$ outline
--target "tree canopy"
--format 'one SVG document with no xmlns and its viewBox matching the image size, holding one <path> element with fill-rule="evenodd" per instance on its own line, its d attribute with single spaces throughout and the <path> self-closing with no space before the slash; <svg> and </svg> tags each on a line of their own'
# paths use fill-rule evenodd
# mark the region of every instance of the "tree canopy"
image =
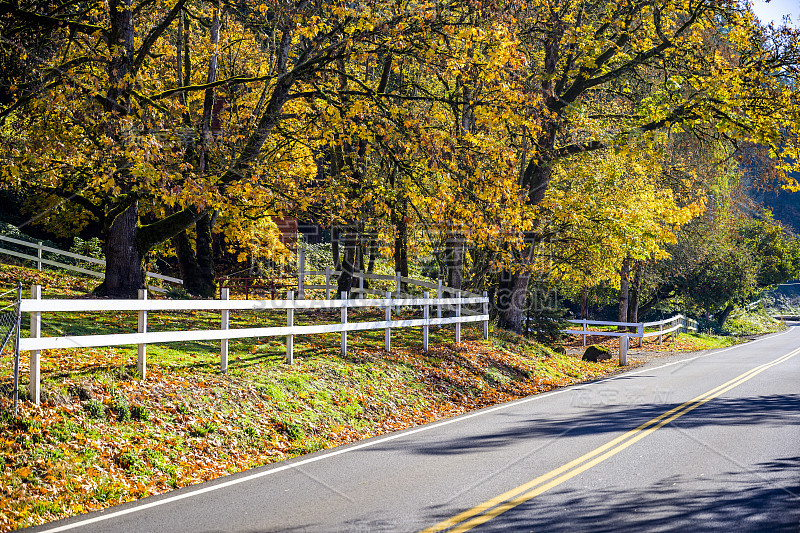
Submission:
<svg viewBox="0 0 800 533">
<path fill-rule="evenodd" d="M 153 250 L 170 242 L 191 293 L 214 294 L 213 234 L 224 232 L 226 241 L 283 255 L 271 217 L 292 216 L 324 226 L 345 225 L 354 229 L 340 261 L 346 273 L 365 266 L 356 249 L 374 241 L 402 272 L 410 246 L 433 253 L 451 282 L 493 292 L 501 326 L 520 331 L 526 292 L 533 273 L 582 289 L 627 279 L 623 271 L 670 258 L 684 227 L 699 216 L 730 186 L 728 169 L 743 142 L 764 146 L 783 185 L 799 187 L 789 174 L 799 166 L 798 31 L 760 27 L 747 7 L 734 0 L 641 0 L 621 2 L 535 0 L 509 3 L 412 0 L 349 3 L 334 1 L 121 0 L 68 2 L 0 0 L 0 155 L 3 187 L 30 193 L 26 207 L 41 221 L 68 234 L 90 223 L 99 226 L 109 267 L 97 293 L 130 298 L 144 283 L 144 263 Z M 782 245 L 766 226 L 737 232 L 760 255 L 777 258 Z M 790 260 L 759 261 L 758 284 L 781 278 L 794 267 Z"/>
</svg>

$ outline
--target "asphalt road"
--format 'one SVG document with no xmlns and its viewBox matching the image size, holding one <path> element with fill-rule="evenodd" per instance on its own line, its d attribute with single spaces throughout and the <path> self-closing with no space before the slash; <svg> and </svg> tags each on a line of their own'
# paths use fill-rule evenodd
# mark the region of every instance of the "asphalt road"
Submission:
<svg viewBox="0 0 800 533">
<path fill-rule="evenodd" d="M 330 450 L 110 509 L 45 525 L 35 531 L 260 532 L 339 532 L 418 531 L 449 527 L 457 531 L 800 531 L 800 328 L 709 354 L 672 356 L 615 378 L 567 388 L 409 430 Z"/>
</svg>

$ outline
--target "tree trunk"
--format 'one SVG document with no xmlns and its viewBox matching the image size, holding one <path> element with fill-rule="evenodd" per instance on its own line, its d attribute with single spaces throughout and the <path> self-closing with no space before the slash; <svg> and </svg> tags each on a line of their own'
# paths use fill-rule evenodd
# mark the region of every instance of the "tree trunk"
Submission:
<svg viewBox="0 0 800 533">
<path fill-rule="evenodd" d="M 341 270 L 340 251 L 340 246 L 339 241 L 341 232 L 338 225 L 334 224 L 331 228 L 332 251 L 333 265 L 333 270 Z"/>
<path fill-rule="evenodd" d="M 580 313 L 581 319 L 585 320 L 588 319 L 589 313 L 589 286 L 584 286 L 582 290 L 581 296 L 580 309 Z"/>
<path fill-rule="evenodd" d="M 619 305 L 618 322 L 626 322 L 628 317 L 629 297 L 629 282 L 630 256 L 627 256 L 623 261 L 620 272 L 620 288 Z M 624 327 L 620 326 L 619 330 L 624 330 Z"/>
<path fill-rule="evenodd" d="M 464 239 L 459 231 L 452 231 L 448 234 L 445 245 L 446 286 L 458 289 L 463 289 L 463 284 L 464 266 L 465 246 Z"/>
<path fill-rule="evenodd" d="M 630 294 L 630 298 L 628 310 L 628 322 L 638 323 L 639 319 L 639 307 L 641 287 L 644 268 L 646 263 L 643 261 L 636 261 L 634 268 L 634 275 L 633 286 Z"/>
<path fill-rule="evenodd" d="M 352 297 L 353 279 L 353 274 L 356 269 L 356 259 L 358 243 L 358 235 L 353 228 L 349 228 L 344 235 L 344 251 L 341 262 L 341 274 L 337 281 L 337 294 L 340 299 L 344 292 L 347 292 L 349 297 Z"/>
<path fill-rule="evenodd" d="M 197 221 L 195 225 L 196 235 L 194 250 L 185 231 L 173 237 L 173 243 L 175 247 L 184 288 L 189 294 L 205 298 L 214 297 L 216 290 L 214 262 L 212 244 L 212 232 L 215 215 L 206 215 Z"/>
<path fill-rule="evenodd" d="M 734 306 L 732 305 L 728 305 L 722 312 L 719 317 L 718 322 L 719 328 L 723 327 L 724 323 L 726 322 L 734 308 Z"/>
<path fill-rule="evenodd" d="M 394 260 L 395 272 L 400 272 L 402 276 L 408 277 L 408 222 L 405 211 L 404 206 L 397 209 L 393 217 L 395 219 L 394 223 L 396 233 L 394 249 Z"/>
<path fill-rule="evenodd" d="M 142 255 L 138 249 L 136 236 L 138 228 L 138 203 L 133 203 L 115 218 L 105 233 L 104 238 L 104 249 L 106 261 L 105 276 L 104 281 L 93 291 L 95 295 L 116 298 L 138 298 L 138 289 L 145 288 L 145 274 Z"/>
<path fill-rule="evenodd" d="M 501 277 L 497 292 L 496 304 L 498 316 L 498 323 L 499 327 L 521 334 L 522 332 L 522 320 L 525 313 L 525 305 L 527 298 L 528 283 L 530 278 L 530 273 L 521 270 L 516 272 L 504 271 L 501 273 Z"/>
</svg>

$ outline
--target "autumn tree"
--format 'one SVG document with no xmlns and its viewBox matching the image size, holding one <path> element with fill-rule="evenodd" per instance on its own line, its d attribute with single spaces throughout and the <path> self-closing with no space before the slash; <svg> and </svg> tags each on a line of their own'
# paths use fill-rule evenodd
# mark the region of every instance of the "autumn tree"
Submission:
<svg viewBox="0 0 800 533">
<path fill-rule="evenodd" d="M 542 202 L 552 181 L 554 165 L 561 160 L 582 153 L 641 142 L 658 132 L 685 130 L 700 135 L 756 140 L 772 146 L 775 154 L 793 155 L 797 149 L 797 97 L 786 77 L 797 77 L 797 39 L 792 40 L 788 30 L 775 38 L 781 40 L 781 46 L 768 45 L 769 36 L 753 22 L 752 14 L 735 1 L 686 0 L 619 2 L 555 1 L 541 0 L 525 3 L 516 11 L 518 39 L 525 44 L 529 67 L 529 94 L 544 101 L 539 112 L 540 128 L 530 140 L 533 150 L 523 155 L 520 183 L 532 205 Z M 498 292 L 505 302 L 525 301 L 515 294 L 525 291 L 530 273 L 527 268 L 531 246 L 514 252 L 519 266 L 505 274 Z M 514 305 L 500 309 L 500 326 L 519 331 L 523 309 Z"/>
<path fill-rule="evenodd" d="M 379 1 L 350 7 L 336 3 L 268 2 L 255 7 L 227 5 L 229 21 L 236 20 L 238 33 L 229 45 L 252 52 L 223 78 L 214 73 L 214 55 L 219 48 L 221 4 L 116 0 L 111 2 L 62 5 L 39 2 L 2 2 L 4 48 L 26 54 L 23 36 L 38 32 L 48 36 L 49 56 L 36 57 L 23 76 L 6 80 L 11 101 L 0 110 L 0 115 L 28 136 L 4 146 L 5 177 L 12 185 L 23 180 L 40 192 L 78 207 L 80 212 L 101 222 L 107 262 L 106 277 L 96 293 L 131 298 L 144 283 L 143 258 L 153 247 L 231 205 L 229 200 L 248 195 L 248 203 L 266 205 L 276 214 L 298 202 L 295 181 L 311 176 L 307 147 L 301 147 L 303 166 L 286 171 L 299 157 L 283 150 L 275 134 L 278 124 L 293 128 L 286 115 L 306 116 L 304 100 L 315 93 L 320 73 L 350 55 L 354 43 L 365 41 L 391 41 L 401 31 L 399 21 L 414 19 L 420 26 L 437 17 L 432 5 L 412 3 L 385 9 Z M 193 47 L 185 32 L 186 22 L 207 27 L 209 47 Z M 225 90 L 228 98 L 237 86 L 246 94 L 237 107 L 216 107 L 215 91 Z M 210 130 L 214 113 L 218 113 L 229 142 L 219 144 Z M 193 54 L 202 54 L 203 69 L 177 68 Z"/>
</svg>

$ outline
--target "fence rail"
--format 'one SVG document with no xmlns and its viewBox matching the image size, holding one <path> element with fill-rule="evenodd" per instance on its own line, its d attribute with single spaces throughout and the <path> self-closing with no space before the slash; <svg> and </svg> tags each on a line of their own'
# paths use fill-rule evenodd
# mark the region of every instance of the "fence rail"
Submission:
<svg viewBox="0 0 800 533">
<path fill-rule="evenodd" d="M 37 263 L 37 268 L 41 270 L 43 264 L 52 266 L 100 278 L 104 278 L 104 273 L 100 271 L 88 269 L 43 257 L 44 252 L 59 256 L 66 257 L 99 265 L 105 268 L 106 262 L 104 260 L 78 254 L 43 245 L 41 242 L 34 243 L 0 235 L 0 241 L 8 242 L 13 244 L 30 248 L 36 250 L 36 255 L 31 255 L 0 247 L 0 253 L 23 259 L 29 260 Z M 183 281 L 180 279 L 151 272 L 146 272 L 146 276 L 150 278 L 158 279 L 177 284 L 183 284 Z M 164 288 L 150 286 L 149 289 L 159 292 L 166 292 Z"/>
<path fill-rule="evenodd" d="M 461 324 L 483 322 L 483 336 L 488 339 L 489 323 L 488 296 L 437 298 L 430 298 L 427 293 L 422 297 L 393 297 L 388 293 L 386 298 L 370 298 L 350 299 L 346 293 L 339 299 L 311 300 L 296 300 L 291 290 L 287 300 L 229 300 L 229 290 L 224 289 L 220 300 L 148 300 L 146 290 L 140 290 L 140 298 L 123 300 L 41 299 L 41 288 L 35 284 L 31 289 L 31 298 L 19 300 L 19 313 L 28 313 L 30 317 L 30 337 L 20 338 L 16 350 L 30 353 L 30 397 L 38 405 L 40 394 L 39 376 L 41 350 L 129 345 L 138 344 L 138 357 L 137 366 L 141 380 L 146 378 L 146 344 L 189 341 L 220 340 L 220 369 L 225 372 L 228 366 L 228 343 L 229 339 L 286 336 L 286 360 L 291 364 L 293 357 L 293 339 L 295 335 L 308 335 L 326 333 L 339 333 L 341 337 L 341 351 L 344 356 L 347 352 L 347 333 L 351 331 L 385 330 L 385 350 L 390 351 L 391 329 L 421 327 L 423 350 L 428 351 L 429 330 L 430 326 L 455 325 L 455 343 L 461 342 Z M 41 336 L 41 313 L 122 311 L 138 312 L 138 331 L 134 333 L 45 337 Z M 148 311 L 220 311 L 220 329 L 148 332 Z M 230 311 L 260 311 L 281 310 L 287 313 L 286 326 L 229 329 Z M 294 311 L 303 309 L 341 309 L 340 323 L 298 326 L 294 324 Z M 385 321 L 348 322 L 348 308 L 385 308 Z M 391 310 L 410 307 L 422 308 L 423 318 L 392 320 Z M 477 314 L 463 314 L 465 305 L 480 305 L 482 312 Z M 441 317 L 443 307 L 454 309 L 454 317 Z M 437 308 L 437 317 L 431 317 L 431 307 Z"/>
</svg>

